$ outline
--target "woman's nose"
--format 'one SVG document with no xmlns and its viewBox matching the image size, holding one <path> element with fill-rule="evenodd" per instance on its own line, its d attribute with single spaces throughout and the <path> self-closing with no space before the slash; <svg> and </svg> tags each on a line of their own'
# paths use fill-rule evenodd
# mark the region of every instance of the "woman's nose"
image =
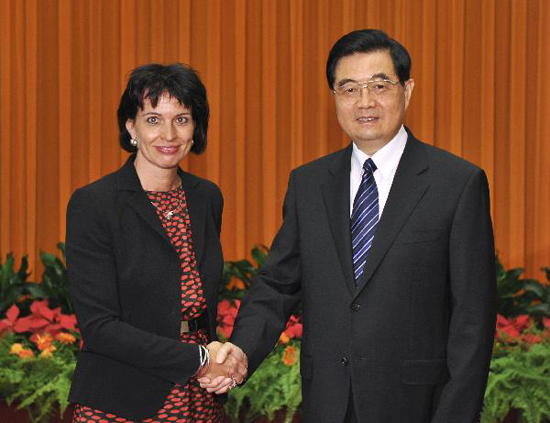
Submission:
<svg viewBox="0 0 550 423">
<path fill-rule="evenodd" d="M 176 132 L 171 122 L 168 122 L 163 125 L 162 132 L 163 138 L 170 141 L 170 140 L 174 140 Z"/>
</svg>

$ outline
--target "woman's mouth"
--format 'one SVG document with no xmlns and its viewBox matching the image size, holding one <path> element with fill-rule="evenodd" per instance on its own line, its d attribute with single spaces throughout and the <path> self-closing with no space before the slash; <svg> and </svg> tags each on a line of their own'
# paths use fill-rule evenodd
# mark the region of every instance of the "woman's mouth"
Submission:
<svg viewBox="0 0 550 423">
<path fill-rule="evenodd" d="M 179 150 L 180 146 L 165 146 L 167 147 L 161 146 L 155 146 L 156 150 L 162 154 L 174 154 Z"/>
</svg>

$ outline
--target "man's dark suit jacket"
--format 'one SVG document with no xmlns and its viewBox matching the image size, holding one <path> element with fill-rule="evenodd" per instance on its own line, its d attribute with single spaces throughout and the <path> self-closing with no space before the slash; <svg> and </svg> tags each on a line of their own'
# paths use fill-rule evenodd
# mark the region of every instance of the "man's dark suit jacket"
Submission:
<svg viewBox="0 0 550 423">
<path fill-rule="evenodd" d="M 495 290 L 494 249 L 487 180 L 483 171 L 462 159 L 416 140 L 410 132 L 358 288 L 353 278 L 350 230 L 349 190 L 351 146 L 296 169 L 291 174 L 284 204 L 284 221 L 273 243 L 267 261 L 242 304 L 231 340 L 248 354 L 251 372 L 272 349 L 292 310 L 300 299 L 303 307 L 303 335 L 301 357 L 304 421 L 308 423 L 338 423 L 344 420 L 351 384 L 356 413 L 360 423 L 469 423 L 479 421 L 491 354 L 495 320 Z"/>
<path fill-rule="evenodd" d="M 68 205 L 66 249 L 71 296 L 84 342 L 83 351 L 79 353 L 70 394 L 70 401 L 135 420 L 140 420 L 152 415 L 161 408 L 174 383 L 185 384 L 199 367 L 198 345 L 179 343 L 181 316 L 181 266 L 179 258 L 146 194 L 142 188 L 133 164 L 135 157 L 131 156 L 121 169 L 75 192 Z M 207 304 L 211 337 L 215 339 L 217 300 L 223 265 L 222 251 L 219 238 L 224 200 L 216 184 L 179 170 L 191 220 L 193 244 Z"/>
</svg>

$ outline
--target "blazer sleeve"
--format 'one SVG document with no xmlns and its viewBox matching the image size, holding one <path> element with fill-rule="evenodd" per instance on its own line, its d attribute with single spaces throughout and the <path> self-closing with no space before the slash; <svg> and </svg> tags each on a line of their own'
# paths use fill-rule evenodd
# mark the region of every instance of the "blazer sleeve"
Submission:
<svg viewBox="0 0 550 423">
<path fill-rule="evenodd" d="M 243 349 L 249 360 L 249 375 L 253 372 L 273 349 L 291 314 L 301 297 L 300 282 L 300 270 L 299 237 L 294 181 L 293 173 L 291 173 L 283 207 L 283 222 L 272 244 L 266 261 L 253 282 L 252 286 L 243 299 L 231 337 L 231 342 Z"/>
<path fill-rule="evenodd" d="M 71 198 L 67 210 L 66 250 L 71 298 L 76 312 L 78 324 L 82 334 L 85 350 L 114 359 L 170 382 L 184 384 L 198 370 L 200 362 L 198 346 L 179 342 L 178 340 L 153 334 L 132 326 L 123 320 L 117 283 L 117 268 L 113 248 L 112 235 L 107 217 L 108 213 L 115 213 L 95 192 L 87 187 L 76 191 Z"/>
<path fill-rule="evenodd" d="M 463 190 L 453 219 L 450 236 L 449 259 L 450 294 L 451 312 L 447 350 L 447 363 L 451 379 L 444 386 L 432 423 L 452 423 L 479 422 L 492 352 L 496 314 L 496 286 L 494 245 L 489 203 L 489 192 L 486 176 L 479 168 L 470 177 Z"/>
</svg>

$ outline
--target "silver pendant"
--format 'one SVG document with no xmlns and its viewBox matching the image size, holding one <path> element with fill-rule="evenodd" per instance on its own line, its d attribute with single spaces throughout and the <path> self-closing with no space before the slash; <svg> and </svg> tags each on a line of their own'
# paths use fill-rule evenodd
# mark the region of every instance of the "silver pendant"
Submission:
<svg viewBox="0 0 550 423">
<path fill-rule="evenodd" d="M 171 219 L 174 213 L 174 211 L 170 211 L 166 213 L 165 212 L 165 216 L 167 219 Z"/>
</svg>

